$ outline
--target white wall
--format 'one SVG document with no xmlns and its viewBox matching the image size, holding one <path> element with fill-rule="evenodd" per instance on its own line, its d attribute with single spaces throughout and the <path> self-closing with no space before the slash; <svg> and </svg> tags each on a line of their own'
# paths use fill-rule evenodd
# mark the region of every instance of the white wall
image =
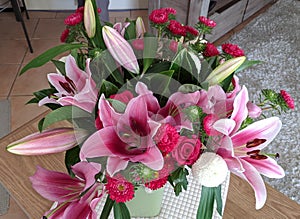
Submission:
<svg viewBox="0 0 300 219">
<path fill-rule="evenodd" d="M 30 10 L 71 10 L 76 9 L 77 5 L 77 0 L 25 0 L 27 8 Z M 143 9 L 148 8 L 148 0 L 110 0 L 109 10 L 118 10 L 137 9 Z"/>
</svg>

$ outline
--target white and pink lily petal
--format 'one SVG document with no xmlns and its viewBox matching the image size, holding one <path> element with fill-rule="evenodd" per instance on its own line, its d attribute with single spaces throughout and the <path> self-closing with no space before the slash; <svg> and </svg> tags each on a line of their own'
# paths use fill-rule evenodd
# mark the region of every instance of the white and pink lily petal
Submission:
<svg viewBox="0 0 300 219">
<path fill-rule="evenodd" d="M 54 86 L 57 91 L 58 92 L 49 97 L 46 97 L 39 102 L 39 105 L 43 105 L 49 103 L 54 103 L 62 105 L 74 105 L 79 107 L 89 112 L 92 112 L 96 104 L 98 92 L 96 86 L 96 84 L 92 78 L 89 66 L 90 64 L 90 59 L 87 59 L 86 63 L 86 67 L 85 71 L 81 70 L 77 65 L 75 59 L 70 55 L 66 57 L 65 61 L 66 77 L 60 73 L 51 73 L 47 76 L 50 83 Z"/>
</svg>

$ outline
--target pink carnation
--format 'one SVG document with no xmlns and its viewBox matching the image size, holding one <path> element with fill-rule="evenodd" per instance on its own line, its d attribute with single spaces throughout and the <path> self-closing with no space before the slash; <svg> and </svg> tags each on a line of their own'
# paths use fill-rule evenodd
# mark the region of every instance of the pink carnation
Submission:
<svg viewBox="0 0 300 219">
<path fill-rule="evenodd" d="M 187 34 L 185 26 L 182 25 L 182 24 L 175 20 L 171 20 L 169 26 L 168 24 L 168 28 L 173 34 L 182 36 L 186 36 L 186 32 Z"/>
<path fill-rule="evenodd" d="M 107 192 L 110 196 L 111 199 L 117 202 L 126 202 L 130 200 L 134 197 L 134 188 L 133 184 L 129 182 L 121 176 L 113 178 L 107 176 L 107 181 L 106 188 Z"/>
<path fill-rule="evenodd" d="M 237 57 L 244 56 L 244 51 L 238 47 L 238 46 L 234 44 L 227 43 L 222 45 L 222 50 L 226 53 L 234 57 Z"/>
<path fill-rule="evenodd" d="M 203 24 L 208 27 L 213 28 L 216 26 L 216 22 L 204 16 L 200 16 L 199 18 L 199 22 Z"/>
<path fill-rule="evenodd" d="M 79 12 L 78 13 L 74 13 L 68 16 L 64 21 L 65 24 L 69 26 L 74 26 L 80 23 L 81 21 L 82 23 L 83 18 L 83 14 Z"/>
<path fill-rule="evenodd" d="M 155 142 L 156 142 L 158 147 L 164 156 L 171 152 L 173 150 L 177 143 L 179 136 L 179 135 L 174 127 L 168 124 L 163 124 L 158 130 L 156 135 L 154 138 Z"/>
<path fill-rule="evenodd" d="M 153 10 L 149 16 L 149 20 L 156 24 L 163 24 L 167 22 L 168 20 L 168 12 L 164 9 L 155 9 L 157 10 Z"/>
<path fill-rule="evenodd" d="M 284 90 L 280 90 L 280 93 L 284 100 L 286 104 L 290 109 L 294 109 L 295 105 L 294 104 L 294 100 L 288 92 Z"/>
<path fill-rule="evenodd" d="M 150 188 L 152 190 L 156 190 L 163 187 L 167 182 L 168 180 L 168 176 L 161 178 L 151 181 L 147 183 L 145 183 L 145 187 Z"/>
<path fill-rule="evenodd" d="M 69 29 L 65 29 L 62 33 L 60 38 L 61 42 L 66 42 L 67 39 L 69 35 L 69 31 L 70 33 Z"/>
<path fill-rule="evenodd" d="M 209 43 L 207 43 L 203 54 L 205 57 L 211 57 L 219 55 L 219 51 L 218 50 L 214 45 L 215 44 Z"/>
<path fill-rule="evenodd" d="M 177 52 L 178 48 L 178 42 L 174 40 L 171 40 L 169 45 L 169 49 L 175 53 Z"/>
</svg>

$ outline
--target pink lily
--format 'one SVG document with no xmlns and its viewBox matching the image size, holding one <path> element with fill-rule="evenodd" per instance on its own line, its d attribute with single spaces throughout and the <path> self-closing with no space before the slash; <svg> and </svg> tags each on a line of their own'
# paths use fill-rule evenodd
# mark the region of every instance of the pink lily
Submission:
<svg viewBox="0 0 300 219">
<path fill-rule="evenodd" d="M 107 171 L 110 176 L 126 168 L 129 162 L 140 162 L 154 170 L 160 170 L 163 166 L 164 163 L 162 154 L 153 141 L 153 137 L 156 133 L 160 125 L 160 124 L 149 118 L 148 106 L 152 106 L 154 105 L 148 102 L 153 99 L 150 97 L 144 97 L 148 95 L 140 95 L 134 98 L 129 101 L 124 113 L 120 113 L 116 112 L 105 98 L 103 94 L 99 99 L 100 118 L 104 127 L 99 130 L 88 138 L 83 145 L 80 152 L 80 159 L 84 160 L 88 158 L 108 156 L 107 163 Z"/>
<path fill-rule="evenodd" d="M 12 153 L 22 155 L 41 155 L 62 152 L 74 147 L 79 144 L 83 142 L 88 135 L 87 131 L 82 129 L 64 128 L 59 128 L 55 129 L 50 129 L 42 132 L 38 132 L 27 136 L 17 141 L 12 143 L 7 146 L 7 150 Z"/>
<path fill-rule="evenodd" d="M 278 133 L 281 127 L 281 122 L 278 117 L 273 117 L 258 121 L 241 130 L 239 130 L 242 123 L 246 118 L 248 114 L 247 106 L 248 98 L 248 92 L 244 86 L 236 97 L 233 106 L 233 111 L 229 119 L 220 119 L 213 124 L 214 129 L 223 135 L 221 139 L 220 145 L 217 149 L 217 153 L 223 157 L 227 164 L 230 171 L 247 181 L 251 185 L 254 190 L 256 199 L 256 209 L 262 208 L 266 200 L 266 187 L 260 174 L 273 178 L 280 178 L 284 176 L 284 170 L 279 166 L 275 160 L 264 154 L 260 154 L 260 150 L 266 147 L 275 137 Z"/>
<path fill-rule="evenodd" d="M 98 90 L 97 92 L 96 84 L 92 78 L 89 66 L 90 64 L 90 59 L 87 59 L 86 64 L 86 70 L 82 71 L 77 65 L 75 59 L 70 55 L 68 55 L 65 62 L 66 76 L 59 73 L 52 73 L 48 74 L 48 78 L 49 82 L 53 85 L 58 92 L 49 97 L 46 97 L 39 102 L 39 105 L 43 105 L 49 103 L 54 103 L 59 104 L 64 106 L 69 105 L 73 105 L 78 107 L 89 112 L 92 112 L 96 104 L 97 100 Z"/>
<path fill-rule="evenodd" d="M 44 214 L 49 219 L 67 219 L 72 218 L 93 219 L 97 219 L 97 213 L 95 209 L 96 205 L 100 201 L 103 194 L 103 185 L 95 181 L 95 175 L 99 173 L 101 166 L 98 164 L 91 164 L 87 162 L 79 162 L 71 168 L 77 177 L 73 178 L 67 174 L 59 172 L 51 171 L 39 167 L 34 175 L 30 177 L 33 187 L 40 195 L 49 200 L 57 202 L 57 206 Z"/>
<path fill-rule="evenodd" d="M 138 74 L 140 70 L 139 67 L 136 56 L 135 55 L 133 50 L 130 45 L 120 34 L 117 30 L 108 26 L 104 26 L 102 29 L 102 33 L 104 42 L 108 50 L 114 59 L 127 70 L 133 73 Z"/>
<path fill-rule="evenodd" d="M 114 24 L 113 27 L 114 29 L 118 31 L 121 35 L 123 37 L 124 37 L 126 29 L 130 24 L 130 22 L 120 23 L 122 22 L 118 22 Z"/>
</svg>

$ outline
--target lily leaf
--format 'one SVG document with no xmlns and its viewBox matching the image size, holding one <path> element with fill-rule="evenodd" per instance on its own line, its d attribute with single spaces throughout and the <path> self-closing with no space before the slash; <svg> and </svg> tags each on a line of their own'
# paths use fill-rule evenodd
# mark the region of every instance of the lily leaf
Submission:
<svg viewBox="0 0 300 219">
<path fill-rule="evenodd" d="M 65 67 L 65 63 L 61 61 L 55 60 L 51 60 L 62 75 L 66 76 Z"/>
<path fill-rule="evenodd" d="M 111 197 L 108 195 L 105 203 L 104 207 L 100 216 L 100 219 L 107 219 L 109 216 L 113 206 L 115 205 L 115 201 L 109 198 Z"/>
<path fill-rule="evenodd" d="M 247 60 L 235 71 L 236 73 L 241 71 L 254 65 L 263 63 L 263 61 L 255 60 Z"/>
<path fill-rule="evenodd" d="M 201 196 L 199 204 L 196 218 L 199 219 L 211 219 L 213 214 L 213 209 L 215 197 L 215 188 L 202 186 Z"/>
<path fill-rule="evenodd" d="M 156 38 L 152 37 L 146 35 L 144 38 L 144 47 L 146 48 L 148 48 L 143 51 L 143 73 L 145 73 L 152 64 L 156 55 L 157 50 L 158 46 L 158 43 Z"/>
<path fill-rule="evenodd" d="M 114 208 L 114 218 L 117 219 L 129 219 L 131 218 L 130 215 L 129 211 L 127 207 L 124 203 L 120 202 L 121 203 L 115 203 Z"/>
<path fill-rule="evenodd" d="M 56 46 L 46 51 L 32 60 L 26 65 L 23 67 L 20 73 L 20 75 L 21 75 L 29 69 L 39 67 L 45 64 L 60 54 L 64 52 L 79 48 L 86 47 L 86 46 L 87 45 L 75 43 L 77 44 L 64 44 Z"/>
<path fill-rule="evenodd" d="M 65 107 L 61 107 L 47 114 L 43 123 L 42 130 L 43 130 L 49 126 L 59 121 L 68 120 L 75 119 L 73 118 L 78 118 L 89 117 L 89 113 L 77 107 L 73 106 L 63 106 Z"/>
<path fill-rule="evenodd" d="M 215 187 L 215 198 L 217 206 L 217 211 L 220 215 L 221 217 L 222 215 L 223 206 L 222 202 L 221 189 L 221 185 L 217 186 L 219 187 Z"/>
</svg>

